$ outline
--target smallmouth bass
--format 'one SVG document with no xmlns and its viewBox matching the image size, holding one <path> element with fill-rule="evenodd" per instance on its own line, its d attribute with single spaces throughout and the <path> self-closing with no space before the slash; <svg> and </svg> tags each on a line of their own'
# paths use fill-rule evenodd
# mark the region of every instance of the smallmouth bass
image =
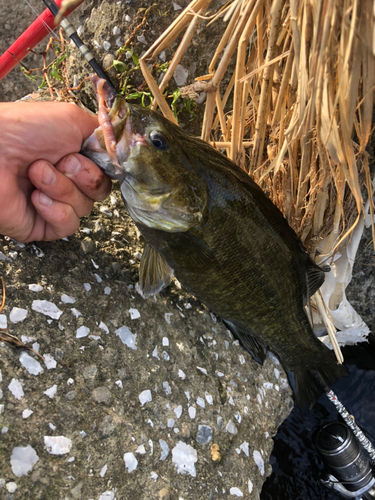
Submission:
<svg viewBox="0 0 375 500">
<path fill-rule="evenodd" d="M 99 104 L 99 121 L 101 125 L 84 143 L 81 152 L 90 158 L 112 178 L 119 180 L 124 202 L 131 217 L 147 241 L 140 265 L 140 287 L 145 297 L 154 294 L 169 284 L 174 274 L 184 287 L 217 314 L 240 342 L 258 362 L 263 363 L 267 348 L 278 356 L 285 370 L 294 373 L 296 399 L 301 411 L 311 408 L 323 390 L 348 373 L 345 366 L 337 364 L 335 355 L 316 338 L 304 309 L 309 298 L 324 282 L 324 271 L 313 262 L 281 213 L 247 174 L 225 156 L 206 143 L 186 133 L 157 113 L 139 106 L 127 104 L 124 97 L 112 95 L 104 80 L 93 77 Z"/>
</svg>

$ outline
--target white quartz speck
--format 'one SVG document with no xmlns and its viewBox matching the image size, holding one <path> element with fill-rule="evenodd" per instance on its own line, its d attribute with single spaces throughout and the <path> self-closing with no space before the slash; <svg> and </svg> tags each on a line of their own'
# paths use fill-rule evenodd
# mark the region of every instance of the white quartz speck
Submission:
<svg viewBox="0 0 375 500">
<path fill-rule="evenodd" d="M 14 493 L 16 490 L 18 486 L 17 485 L 15 482 L 9 482 L 6 484 L 6 488 L 9 493 Z"/>
<path fill-rule="evenodd" d="M 179 441 L 176 446 L 172 450 L 172 461 L 176 468 L 178 473 L 185 474 L 189 474 L 193 477 L 196 477 L 196 473 L 195 464 L 197 461 L 197 451 L 191 446 Z"/>
<path fill-rule="evenodd" d="M 72 440 L 64 436 L 44 436 L 44 441 L 45 447 L 48 453 L 54 455 L 63 455 L 69 453 L 71 449 L 72 445 Z"/>
<path fill-rule="evenodd" d="M 274 368 L 274 372 L 276 379 L 278 379 L 280 375 L 280 371 L 276 368 Z"/>
<path fill-rule="evenodd" d="M 45 391 L 43 393 L 51 399 L 53 398 L 57 391 L 57 385 L 55 384 Z"/>
<path fill-rule="evenodd" d="M 237 430 L 236 426 L 234 424 L 230 419 L 226 427 L 226 431 L 232 434 L 236 435 L 238 431 Z"/>
<path fill-rule="evenodd" d="M 249 478 L 248 483 L 248 487 L 249 493 L 252 493 L 253 488 L 253 484 L 251 480 Z"/>
<path fill-rule="evenodd" d="M 88 336 L 90 332 L 90 330 L 89 328 L 85 326 L 82 326 L 78 328 L 76 332 L 76 338 L 83 338 Z"/>
<path fill-rule="evenodd" d="M 52 369 L 56 368 L 57 364 L 56 360 L 49 354 L 45 354 L 43 355 L 44 359 L 44 362 L 47 368 L 48 369 Z"/>
<path fill-rule="evenodd" d="M 205 398 L 208 404 L 213 405 L 213 399 L 212 395 L 211 395 L 207 392 L 205 392 Z"/>
<path fill-rule="evenodd" d="M 35 464 L 40 460 L 34 449 L 30 445 L 24 446 L 26 447 L 21 446 L 13 448 L 13 449 L 10 461 L 12 469 L 13 474 L 17 477 L 21 477 L 28 474 L 32 469 Z"/>
<path fill-rule="evenodd" d="M 43 300 L 34 300 L 32 303 L 32 309 L 37 312 L 41 313 L 53 319 L 59 319 L 63 312 L 53 303 L 49 301 Z"/>
<path fill-rule="evenodd" d="M 109 334 L 109 330 L 107 326 L 104 322 L 101 321 L 99 324 L 99 328 L 103 330 L 106 334 Z"/>
<path fill-rule="evenodd" d="M 160 460 L 163 461 L 166 459 L 169 453 L 169 447 L 167 443 L 163 440 L 159 440 L 159 444 L 161 448 L 162 452 L 161 450 Z"/>
<path fill-rule="evenodd" d="M 52 431 L 56 430 L 56 426 L 50 422 L 49 424 L 48 424 L 50 428 Z"/>
<path fill-rule="evenodd" d="M 155 347 L 152 353 L 152 356 L 158 359 L 160 359 L 158 355 L 158 346 L 155 346 Z"/>
<path fill-rule="evenodd" d="M 231 487 L 229 491 L 231 495 L 239 497 L 243 497 L 243 494 L 241 490 L 237 487 Z"/>
<path fill-rule="evenodd" d="M 139 395 L 139 400 L 142 406 L 147 403 L 152 401 L 152 395 L 150 390 L 143 390 Z"/>
<path fill-rule="evenodd" d="M 196 408 L 191 406 L 190 405 L 188 409 L 189 417 L 192 419 L 194 419 L 196 415 Z"/>
<path fill-rule="evenodd" d="M 71 311 L 73 315 L 77 318 L 82 315 L 82 313 L 76 309 L 75 308 L 71 308 Z"/>
<path fill-rule="evenodd" d="M 165 313 L 165 320 L 169 325 L 171 322 L 171 316 L 173 316 L 173 313 Z"/>
<path fill-rule="evenodd" d="M 178 10 L 182 10 L 182 7 L 178 4 L 172 0 L 172 3 L 175 11 Z"/>
<path fill-rule="evenodd" d="M 249 443 L 245 441 L 246 442 L 244 442 L 240 445 L 240 449 L 244 452 L 247 457 L 249 457 Z"/>
<path fill-rule="evenodd" d="M 21 341 L 25 344 L 33 342 L 37 339 L 36 338 L 27 336 L 21 335 Z"/>
<path fill-rule="evenodd" d="M 7 327 L 7 316 L 4 314 L 0 314 L 0 328 L 2 329 L 6 329 Z"/>
<path fill-rule="evenodd" d="M 116 494 L 116 490 L 114 487 L 111 491 L 107 491 L 103 493 L 99 496 L 98 500 L 115 500 L 118 498 Z M 94 499 L 89 499 L 92 500 Z"/>
<path fill-rule="evenodd" d="M 123 326 L 116 330 L 115 331 L 115 335 L 119 337 L 123 344 L 124 344 L 128 347 L 134 350 L 137 350 L 136 341 L 137 334 L 132 334 L 132 333 L 128 327 L 124 326 Z"/>
<path fill-rule="evenodd" d="M 262 476 L 263 476 L 265 472 L 264 461 L 259 451 L 255 450 L 253 453 L 253 457 L 255 462 L 259 469 Z"/>
<path fill-rule="evenodd" d="M 131 308 L 129 309 L 130 317 L 133 321 L 133 319 L 138 319 L 140 316 L 140 314 L 138 310 L 133 308 Z"/>
<path fill-rule="evenodd" d="M 177 419 L 179 419 L 181 417 L 182 413 L 183 410 L 182 405 L 177 406 L 174 410 L 175 415 L 176 414 Z"/>
<path fill-rule="evenodd" d="M 207 375 L 207 370 L 204 368 L 197 366 L 197 369 L 206 375 Z"/>
<path fill-rule="evenodd" d="M 167 427 L 169 428 L 173 428 L 175 424 L 175 420 L 173 419 L 168 419 L 167 423 Z"/>
<path fill-rule="evenodd" d="M 143 454 L 141 455 L 146 454 L 146 450 L 144 445 L 143 444 L 139 446 L 138 445 L 137 451 L 136 449 L 135 453 L 141 454 Z"/>
<path fill-rule="evenodd" d="M 104 50 L 109 51 L 109 50 L 111 46 L 111 45 L 108 41 L 104 41 L 103 44 L 103 46 Z"/>
<path fill-rule="evenodd" d="M 267 389 L 272 389 L 273 387 L 273 383 L 268 382 L 264 382 L 266 383 L 263 383 L 263 387 Z"/>
<path fill-rule="evenodd" d="M 68 304 L 72 304 L 76 302 L 76 300 L 75 298 L 70 296 L 66 294 L 62 294 L 61 297 L 61 302 Z"/>
<path fill-rule="evenodd" d="M 109 286 L 106 286 L 104 289 L 104 294 L 106 295 L 110 295 L 112 290 Z"/>
<path fill-rule="evenodd" d="M 108 466 L 107 465 L 106 463 L 102 468 L 99 474 L 102 477 L 104 477 L 107 471 Z"/>
<path fill-rule="evenodd" d="M 99 268 L 99 264 L 98 266 L 92 258 L 91 257 L 91 261 L 95 269 L 98 269 Z"/>
<path fill-rule="evenodd" d="M 33 412 L 33 411 L 29 409 L 24 409 L 22 413 L 22 417 L 23 419 L 27 419 Z"/>
<path fill-rule="evenodd" d="M 96 273 L 93 273 L 95 277 L 97 282 L 100 283 L 102 282 L 102 278 Z"/>
<path fill-rule="evenodd" d="M 198 396 L 196 403 L 197 401 L 197 404 L 203 408 L 205 408 L 205 402 L 203 398 L 199 397 Z"/>
<path fill-rule="evenodd" d="M 19 358 L 20 362 L 25 369 L 31 374 L 36 375 L 43 372 L 43 369 L 39 362 L 31 356 L 25 352 L 23 352 Z"/>
<path fill-rule="evenodd" d="M 68 386 L 69 385 L 73 385 L 74 384 L 74 380 L 71 378 L 70 377 L 67 381 Z"/>
<path fill-rule="evenodd" d="M 183 380 L 187 377 L 186 376 L 184 372 L 180 369 L 179 368 L 178 373 L 179 377 Z"/>
<path fill-rule="evenodd" d="M 29 290 L 35 292 L 39 292 L 43 290 L 43 286 L 36 284 L 29 284 L 28 286 Z"/>
<path fill-rule="evenodd" d="M 121 380 L 117 380 L 115 383 L 121 390 L 123 387 L 123 385 Z"/>
<path fill-rule="evenodd" d="M 84 288 L 87 292 L 91 290 L 91 284 L 89 283 L 83 283 L 83 286 Z"/>
<path fill-rule="evenodd" d="M 125 464 L 126 469 L 127 467 L 128 473 L 129 473 L 136 469 L 138 464 L 138 462 L 133 453 L 129 452 L 127 453 L 125 453 L 123 457 Z"/>
<path fill-rule="evenodd" d="M 26 309 L 15 307 L 14 306 L 10 313 L 9 318 L 12 323 L 17 323 L 23 321 L 26 317 L 28 313 L 28 312 Z"/>
<path fill-rule="evenodd" d="M 163 383 L 163 389 L 164 389 L 166 394 L 169 395 L 170 395 L 172 391 L 170 386 L 168 382 L 166 381 L 164 382 Z"/>
<path fill-rule="evenodd" d="M 156 472 L 152 471 L 150 474 L 151 479 L 153 479 L 156 483 L 156 481 L 158 478 L 158 474 Z"/>
<path fill-rule="evenodd" d="M 10 383 L 8 387 L 8 388 L 14 397 L 19 400 L 20 399 L 24 396 L 24 392 L 21 384 L 19 380 L 14 378 L 13 378 Z"/>
<path fill-rule="evenodd" d="M 163 337 L 162 341 L 162 345 L 168 347 L 169 345 L 169 339 L 167 337 Z"/>
</svg>

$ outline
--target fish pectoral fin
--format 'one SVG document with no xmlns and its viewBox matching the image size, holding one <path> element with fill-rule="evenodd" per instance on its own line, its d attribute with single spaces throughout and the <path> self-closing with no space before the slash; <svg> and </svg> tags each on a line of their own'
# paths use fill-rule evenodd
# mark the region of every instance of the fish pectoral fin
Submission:
<svg viewBox="0 0 375 500">
<path fill-rule="evenodd" d="M 251 355 L 255 361 L 262 365 L 266 357 L 266 346 L 253 335 L 247 331 L 241 329 L 236 326 L 231 322 L 226 320 L 223 320 L 224 323 L 234 336 L 240 343 Z"/>
<path fill-rule="evenodd" d="M 173 275 L 173 270 L 168 265 L 160 254 L 149 245 L 146 244 L 141 260 L 139 274 L 139 287 L 142 294 L 145 298 L 156 294 L 171 283 Z"/>
<path fill-rule="evenodd" d="M 316 265 L 312 265 L 308 267 L 307 272 L 308 297 L 310 297 L 320 288 L 323 283 L 325 279 L 325 273 L 331 269 L 327 266 L 322 268 Z"/>
</svg>

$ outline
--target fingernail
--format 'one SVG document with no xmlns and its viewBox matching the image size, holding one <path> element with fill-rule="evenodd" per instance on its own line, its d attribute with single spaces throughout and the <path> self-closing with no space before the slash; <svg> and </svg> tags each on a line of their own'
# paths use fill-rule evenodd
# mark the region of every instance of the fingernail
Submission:
<svg viewBox="0 0 375 500">
<path fill-rule="evenodd" d="M 67 157 L 64 170 L 66 175 L 74 175 L 78 173 L 81 168 L 81 163 L 79 159 L 73 154 L 72 154 Z"/>
<path fill-rule="evenodd" d="M 43 171 L 43 175 L 42 182 L 47 185 L 51 185 L 56 181 L 56 177 L 55 173 L 51 167 L 47 165 L 46 164 Z"/>
<path fill-rule="evenodd" d="M 50 206 L 53 202 L 53 200 L 45 194 L 42 191 L 39 195 L 39 200 L 40 204 L 46 206 Z"/>
</svg>

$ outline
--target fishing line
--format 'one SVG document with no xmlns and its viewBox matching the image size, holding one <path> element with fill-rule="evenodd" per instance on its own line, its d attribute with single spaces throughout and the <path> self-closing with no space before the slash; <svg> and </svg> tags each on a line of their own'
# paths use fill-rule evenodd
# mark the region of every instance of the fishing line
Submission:
<svg viewBox="0 0 375 500">
<path fill-rule="evenodd" d="M 56 32 L 43 20 L 42 19 L 42 23 L 46 30 L 50 32 L 50 34 L 53 34 L 57 39 L 58 37 L 58 36 Z M 32 6 L 28 0 L 24 0 L 24 2 L 28 5 L 35 15 L 37 19 L 39 16 L 39 14 L 36 9 Z"/>
</svg>

